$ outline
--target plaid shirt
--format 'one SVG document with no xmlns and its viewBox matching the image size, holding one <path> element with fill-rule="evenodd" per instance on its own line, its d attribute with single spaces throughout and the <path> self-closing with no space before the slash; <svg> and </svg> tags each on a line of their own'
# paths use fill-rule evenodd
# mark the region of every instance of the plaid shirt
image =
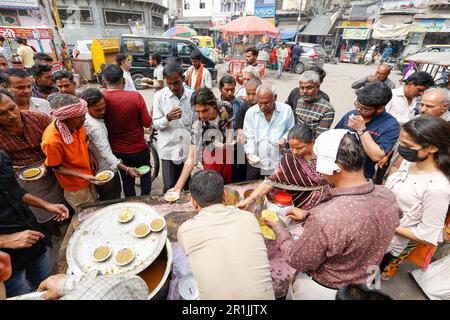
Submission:
<svg viewBox="0 0 450 320">
<path fill-rule="evenodd" d="M 12 159 L 14 166 L 25 166 L 44 161 L 45 157 L 40 145 L 42 139 L 42 135 L 46 128 L 52 122 L 48 115 L 41 112 L 33 111 L 20 111 L 20 115 L 24 126 L 24 132 L 23 136 L 17 136 L 10 133 L 2 126 L 0 124 L 0 148 L 6 151 Z"/>
<path fill-rule="evenodd" d="M 79 276 L 68 275 L 61 280 L 58 287 L 58 293 L 62 300 L 148 300 L 148 288 L 144 280 L 138 276 L 132 275 L 116 275 L 102 276 L 96 269 L 86 274 L 78 275 Z"/>
<path fill-rule="evenodd" d="M 322 98 L 323 97 L 318 96 L 313 102 L 308 102 L 304 101 L 302 97 L 298 100 L 297 105 L 295 112 L 296 124 L 304 123 L 310 127 L 314 131 L 316 136 L 320 135 L 323 132 L 329 130 L 332 124 L 334 119 L 335 111 L 331 104 Z"/>
</svg>

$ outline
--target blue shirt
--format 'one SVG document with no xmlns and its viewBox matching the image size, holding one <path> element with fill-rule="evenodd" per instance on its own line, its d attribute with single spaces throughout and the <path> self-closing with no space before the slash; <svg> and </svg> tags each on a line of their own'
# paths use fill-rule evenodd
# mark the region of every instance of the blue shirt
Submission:
<svg viewBox="0 0 450 320">
<path fill-rule="evenodd" d="M 382 53 L 383 58 L 387 58 L 391 56 L 393 51 L 394 50 L 390 47 L 386 47 L 383 51 L 383 55 Z"/>
<path fill-rule="evenodd" d="M 281 157 L 279 150 L 278 143 L 281 138 L 287 139 L 288 134 L 290 130 L 294 125 L 294 115 L 292 109 L 289 105 L 280 102 L 276 102 L 275 109 L 269 123 L 260 109 L 259 105 L 255 105 L 250 108 L 245 115 L 243 129 L 244 134 L 247 138 L 247 142 L 244 147 L 246 154 L 255 154 L 261 159 L 260 168 L 267 171 L 265 174 L 270 174 L 277 166 Z"/>
<path fill-rule="evenodd" d="M 228 102 L 232 105 L 232 109 L 234 117 L 233 122 L 233 128 L 237 129 L 237 118 L 236 116 L 239 112 L 239 110 L 244 102 L 244 101 L 239 98 L 234 98 Z"/>
<path fill-rule="evenodd" d="M 386 112 L 383 113 L 375 117 L 368 123 L 365 124 L 374 141 L 386 152 L 386 154 L 390 152 L 396 143 L 398 139 L 400 131 L 400 126 L 397 120 L 392 116 Z M 366 178 L 372 178 L 375 173 L 375 167 L 376 163 L 370 159 L 370 157 L 366 155 L 364 167 L 364 174 Z M 336 126 L 335 129 L 348 129 L 352 131 L 356 131 L 347 126 L 350 115 L 358 115 L 357 110 L 347 112 Z"/>
</svg>

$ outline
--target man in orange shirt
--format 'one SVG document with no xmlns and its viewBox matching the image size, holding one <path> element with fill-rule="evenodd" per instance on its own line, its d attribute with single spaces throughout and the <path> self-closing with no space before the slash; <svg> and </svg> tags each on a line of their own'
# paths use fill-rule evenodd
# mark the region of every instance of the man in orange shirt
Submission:
<svg viewBox="0 0 450 320">
<path fill-rule="evenodd" d="M 54 171 L 57 179 L 59 183 L 64 190 L 64 196 L 66 200 L 74 209 L 82 204 L 96 201 L 98 196 L 92 183 L 96 183 L 96 179 L 93 175 L 93 171 L 96 170 L 98 165 L 94 157 L 89 153 L 88 149 L 87 134 L 84 126 L 85 116 L 88 110 L 86 102 L 72 95 L 59 93 L 54 93 L 50 99 L 52 110 L 51 114 L 56 120 L 47 127 L 43 134 L 41 146 L 43 151 L 46 156 L 45 165 Z"/>
</svg>

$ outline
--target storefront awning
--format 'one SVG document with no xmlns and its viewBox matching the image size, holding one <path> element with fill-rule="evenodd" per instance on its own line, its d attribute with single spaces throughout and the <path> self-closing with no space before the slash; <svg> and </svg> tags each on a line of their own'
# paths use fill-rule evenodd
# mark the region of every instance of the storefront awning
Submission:
<svg viewBox="0 0 450 320">
<path fill-rule="evenodd" d="M 379 24 L 374 24 L 373 27 L 372 38 L 380 40 L 405 40 L 407 36 L 410 31 L 409 30 L 411 26 L 410 24 L 387 25 Z"/>
<path fill-rule="evenodd" d="M 366 40 L 369 38 L 370 30 L 369 28 L 345 28 L 343 31 L 342 38 L 345 40 Z"/>
<path fill-rule="evenodd" d="M 325 36 L 328 35 L 336 20 L 340 15 L 340 11 L 330 16 L 324 15 L 316 15 L 309 23 L 306 27 L 301 33 L 303 35 L 321 36 Z"/>
<path fill-rule="evenodd" d="M 352 4 L 352 7 L 350 15 L 348 20 L 371 20 L 375 18 L 379 10 L 381 0 L 373 0 L 375 1 L 371 1 L 360 3 L 358 3 Z"/>
</svg>

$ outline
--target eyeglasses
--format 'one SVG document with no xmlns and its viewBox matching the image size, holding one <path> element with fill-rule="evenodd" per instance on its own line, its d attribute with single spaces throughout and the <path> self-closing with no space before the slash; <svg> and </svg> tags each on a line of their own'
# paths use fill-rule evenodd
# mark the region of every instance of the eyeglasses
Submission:
<svg viewBox="0 0 450 320">
<path fill-rule="evenodd" d="M 355 108 L 363 113 L 366 113 L 371 112 L 375 109 L 373 108 L 368 108 L 363 106 L 357 101 L 355 101 L 354 104 Z"/>
</svg>

